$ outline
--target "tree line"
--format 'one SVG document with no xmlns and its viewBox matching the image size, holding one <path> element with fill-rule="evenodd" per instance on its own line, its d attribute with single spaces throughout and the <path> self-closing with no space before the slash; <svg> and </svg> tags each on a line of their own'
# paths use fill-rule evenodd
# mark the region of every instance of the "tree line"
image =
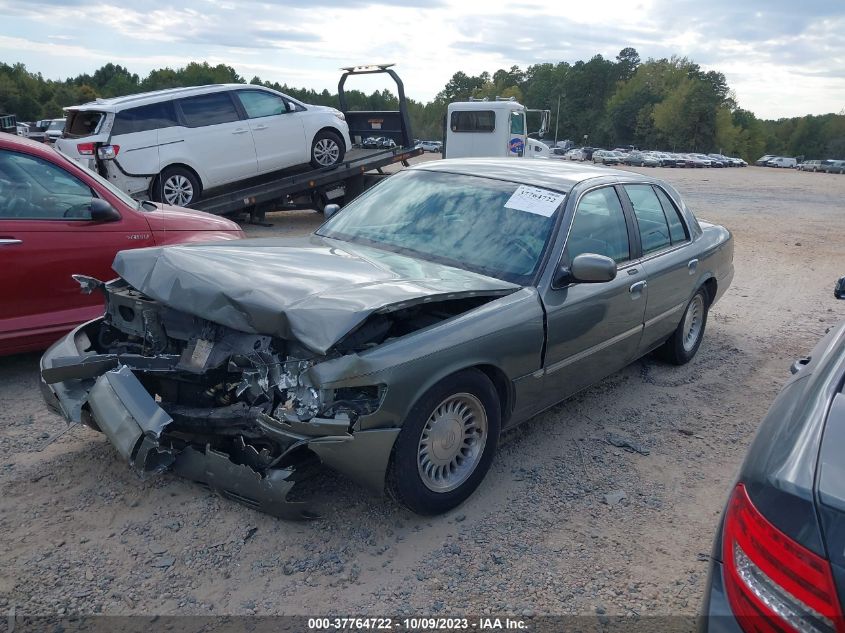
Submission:
<svg viewBox="0 0 845 633">
<path fill-rule="evenodd" d="M 570 139 L 578 145 L 609 147 L 629 145 L 673 151 L 719 152 L 752 160 L 765 153 L 813 158 L 845 158 L 845 113 L 763 120 L 739 106 L 722 73 L 702 70 L 699 65 L 683 57 L 641 60 L 635 48 L 623 48 L 613 61 L 598 55 L 587 61 L 534 64 L 524 70 L 517 66 L 473 76 L 457 71 L 430 103 L 408 100 L 414 135 L 419 138 L 442 139 L 446 107 L 452 101 L 478 98 L 513 97 L 530 108 L 551 110 L 551 127 L 546 139 Z M 19 120 L 61 117 L 63 107 L 91 101 L 98 97 L 110 97 L 166 88 L 217 83 L 252 83 L 276 89 L 308 103 L 337 106 L 337 93 L 294 87 L 254 77 L 248 81 L 228 65 L 191 62 L 182 68 L 153 70 L 144 78 L 122 66 L 109 63 L 95 71 L 57 82 L 30 71 L 22 64 L 0 64 L 0 113 L 16 114 Z M 397 97 L 388 89 L 367 94 L 350 89 L 346 98 L 352 110 L 381 110 L 397 108 Z"/>
</svg>

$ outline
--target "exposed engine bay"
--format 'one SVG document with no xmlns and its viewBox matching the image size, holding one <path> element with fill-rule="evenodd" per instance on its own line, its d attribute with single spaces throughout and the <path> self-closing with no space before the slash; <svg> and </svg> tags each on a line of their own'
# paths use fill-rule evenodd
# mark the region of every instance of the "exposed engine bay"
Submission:
<svg viewBox="0 0 845 633">
<path fill-rule="evenodd" d="M 388 386 L 379 384 L 327 390 L 314 382 L 309 370 L 317 363 L 362 351 L 394 338 L 439 322 L 490 300 L 486 297 L 467 297 L 374 313 L 334 346 L 326 356 L 318 355 L 295 342 L 261 334 L 245 333 L 159 304 L 120 279 L 104 284 L 93 278 L 76 277 L 85 292 L 103 291 L 107 303 L 104 317 L 80 327 L 73 338 L 79 354 L 51 357 L 50 366 L 42 367 L 42 380 L 55 389 L 62 412 L 71 422 L 81 422 L 106 434 L 131 467 L 143 477 L 170 469 L 259 510 L 287 518 L 304 518 L 316 515 L 307 505 L 285 499 L 299 476 L 318 461 L 332 461 L 334 446 L 354 443 L 365 459 L 368 442 L 392 442 L 398 429 L 384 429 L 385 433 L 358 433 L 357 421 L 378 409 Z"/>
</svg>

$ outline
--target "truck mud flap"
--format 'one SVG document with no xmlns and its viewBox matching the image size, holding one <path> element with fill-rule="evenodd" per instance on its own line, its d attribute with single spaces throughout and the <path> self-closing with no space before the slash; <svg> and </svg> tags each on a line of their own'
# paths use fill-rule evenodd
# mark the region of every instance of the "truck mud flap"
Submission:
<svg viewBox="0 0 845 633">
<path fill-rule="evenodd" d="M 222 495 L 254 509 L 279 518 L 300 520 L 318 518 L 318 514 L 306 503 L 287 500 L 287 496 L 296 482 L 294 469 L 271 469 L 263 476 L 248 465 L 242 465 L 232 462 L 227 454 L 215 450 L 207 446 L 204 453 L 189 446 L 178 454 L 173 465 L 173 471 L 181 476 L 203 484 Z"/>
</svg>

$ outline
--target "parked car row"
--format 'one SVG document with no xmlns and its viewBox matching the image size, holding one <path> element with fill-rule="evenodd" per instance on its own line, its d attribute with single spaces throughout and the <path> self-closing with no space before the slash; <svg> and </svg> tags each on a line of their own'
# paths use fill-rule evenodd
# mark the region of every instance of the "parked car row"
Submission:
<svg viewBox="0 0 845 633">
<path fill-rule="evenodd" d="M 362 141 L 361 146 L 365 149 L 391 149 L 397 146 L 393 139 L 385 137 L 367 137 Z"/>
<path fill-rule="evenodd" d="M 562 154 L 562 158 L 574 161 L 586 161 L 606 165 L 624 165 L 654 167 L 696 168 L 713 167 L 743 167 L 748 164 L 742 158 L 728 157 L 720 154 L 684 153 L 665 152 L 649 150 L 642 150 L 627 148 L 617 148 L 610 150 L 588 147 L 570 149 Z"/>
<path fill-rule="evenodd" d="M 797 169 L 801 171 L 832 173 L 841 174 L 845 173 L 845 160 L 838 160 L 827 159 L 823 160 L 808 160 L 798 164 Z"/>
<path fill-rule="evenodd" d="M 55 119 L 47 119 L 30 122 L 17 122 L 16 129 L 17 135 L 31 140 L 49 143 L 53 143 L 60 138 L 66 122 L 66 118 L 59 118 Z"/>
</svg>

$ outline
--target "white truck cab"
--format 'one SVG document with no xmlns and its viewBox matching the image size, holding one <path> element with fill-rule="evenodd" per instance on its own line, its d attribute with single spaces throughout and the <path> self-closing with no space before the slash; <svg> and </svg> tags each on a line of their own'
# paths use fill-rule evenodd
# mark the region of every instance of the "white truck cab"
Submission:
<svg viewBox="0 0 845 633">
<path fill-rule="evenodd" d="M 533 111 L 514 100 L 498 98 L 494 101 L 474 100 L 450 103 L 447 110 L 444 158 L 481 157 L 512 157 L 549 158 L 551 154 L 549 147 L 540 141 L 529 137 L 527 125 L 527 113 Z M 549 110 L 540 111 L 543 115 L 540 136 L 548 130 Z"/>
</svg>

